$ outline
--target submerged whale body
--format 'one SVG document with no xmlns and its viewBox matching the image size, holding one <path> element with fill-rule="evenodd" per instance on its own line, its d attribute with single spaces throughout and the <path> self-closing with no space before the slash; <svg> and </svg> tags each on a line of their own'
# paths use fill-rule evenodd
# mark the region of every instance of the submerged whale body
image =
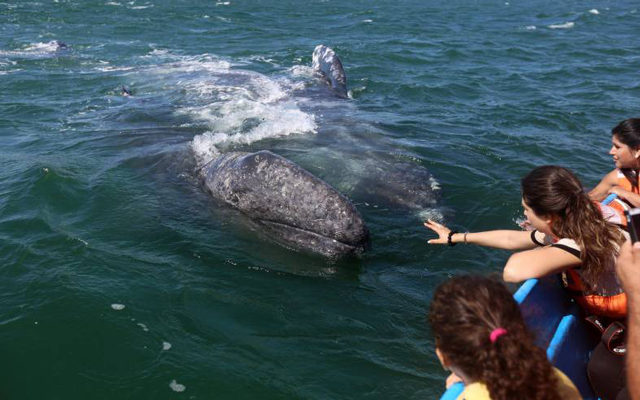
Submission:
<svg viewBox="0 0 640 400">
<path fill-rule="evenodd" d="M 422 211 L 431 208 L 436 207 L 439 195 L 439 186 L 430 173 L 423 167 L 405 163 L 400 163 L 388 166 L 382 171 L 372 165 L 368 172 L 354 188 L 355 196 L 364 196 L 368 202 L 375 203 L 385 207 L 401 209 Z"/>
<path fill-rule="evenodd" d="M 260 151 L 255 153 L 233 152 L 221 155 L 200 169 L 199 173 L 204 185 L 213 197 L 240 211 L 286 245 L 298 249 L 307 250 L 330 257 L 363 253 L 369 245 L 369 232 L 360 214 L 348 199 L 324 182 L 289 160 L 268 151 Z"/>
<path fill-rule="evenodd" d="M 312 68 L 320 74 L 330 86 L 335 94 L 343 98 L 348 98 L 347 83 L 346 75 L 341 61 L 332 49 L 324 45 L 319 45 L 314 49 L 312 61 Z"/>
</svg>

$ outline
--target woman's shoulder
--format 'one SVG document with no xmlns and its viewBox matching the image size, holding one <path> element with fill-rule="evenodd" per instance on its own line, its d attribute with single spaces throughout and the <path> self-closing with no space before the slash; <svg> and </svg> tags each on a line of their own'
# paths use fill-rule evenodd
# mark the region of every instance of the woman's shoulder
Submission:
<svg viewBox="0 0 640 400">
<path fill-rule="evenodd" d="M 476 382 L 465 386 L 464 391 L 460 394 L 456 400 L 491 400 L 488 389 L 484 383 Z"/>
<path fill-rule="evenodd" d="M 571 380 L 560 370 L 554 367 L 554 371 L 558 379 L 558 384 L 557 389 L 561 399 L 566 400 L 583 400 L 578 390 Z M 476 382 L 466 386 L 464 391 L 459 396 L 456 400 L 491 400 L 488 389 L 484 383 Z"/>
<path fill-rule="evenodd" d="M 578 390 L 571 380 L 564 373 L 558 369 L 554 367 L 554 370 L 558 378 L 558 392 L 561 398 L 569 400 L 581 400 L 582 398 Z"/>
</svg>

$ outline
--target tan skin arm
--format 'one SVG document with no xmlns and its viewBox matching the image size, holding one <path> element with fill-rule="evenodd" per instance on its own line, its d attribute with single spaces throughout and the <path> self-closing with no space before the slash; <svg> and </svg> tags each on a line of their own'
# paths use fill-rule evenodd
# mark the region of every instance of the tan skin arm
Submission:
<svg viewBox="0 0 640 400">
<path fill-rule="evenodd" d="M 613 170 L 605 176 L 597 186 L 589 192 L 590 198 L 597 201 L 602 201 L 611 193 L 611 189 L 618 185 L 618 170 Z"/>
<path fill-rule="evenodd" d="M 640 243 L 637 242 L 632 246 L 630 242 L 626 242 L 621 248 L 620 253 L 616 265 L 616 269 L 618 277 L 627 295 L 628 307 L 628 321 L 626 367 L 628 393 L 634 394 L 631 398 L 638 399 L 637 394 L 640 393 L 640 276 L 637 272 L 640 268 Z"/>
<path fill-rule="evenodd" d="M 510 250 L 521 250 L 532 249 L 538 247 L 531 241 L 531 232 L 527 231 L 505 230 L 497 230 L 493 231 L 477 232 L 468 233 L 466 239 L 466 243 L 489 247 Z M 445 226 L 432 220 L 424 222 L 424 226 L 434 231 L 440 237 L 428 241 L 429 244 L 448 244 L 448 235 L 451 230 Z M 452 243 L 464 243 L 464 233 L 459 233 L 452 235 Z"/>
<path fill-rule="evenodd" d="M 618 185 L 618 170 L 614 170 L 606 175 L 602 180 L 589 194 L 589 197 L 597 201 L 602 201 L 610 194 L 615 194 L 620 198 L 630 203 L 635 207 L 640 207 L 640 195 L 626 190 Z"/>
<path fill-rule="evenodd" d="M 635 207 L 640 207 L 640 195 L 626 190 L 618 186 L 614 186 L 614 187 L 610 189 L 610 193 L 615 193 L 619 197 L 625 200 Z"/>
<path fill-rule="evenodd" d="M 581 259 L 560 248 L 547 246 L 513 254 L 509 259 L 503 271 L 503 279 L 507 282 L 521 282 L 533 278 L 539 278 L 561 272 L 569 268 L 581 265 Z"/>
<path fill-rule="evenodd" d="M 531 239 L 531 232 L 504 230 L 470 233 L 467 234 L 467 243 L 509 250 L 525 250 L 514 254 L 510 257 L 503 271 L 503 279 L 508 282 L 519 282 L 533 278 L 539 278 L 557 273 L 581 264 L 580 258 L 573 255 L 564 250 L 554 247 L 538 247 Z M 445 226 L 430 220 L 423 224 L 438 234 L 439 238 L 428 240 L 429 244 L 447 244 L 450 229 Z M 464 233 L 452 234 L 452 243 L 464 242 Z"/>
</svg>

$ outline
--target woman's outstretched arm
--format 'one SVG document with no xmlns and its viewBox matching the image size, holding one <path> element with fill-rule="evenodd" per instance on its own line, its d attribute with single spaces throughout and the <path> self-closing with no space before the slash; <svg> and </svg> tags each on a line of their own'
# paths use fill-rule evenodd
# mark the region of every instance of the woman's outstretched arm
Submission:
<svg viewBox="0 0 640 400">
<path fill-rule="evenodd" d="M 523 250 L 535 248 L 536 244 L 531 239 L 531 231 L 506 230 L 493 230 L 495 231 L 473 232 L 466 233 L 466 243 L 495 248 L 510 250 Z M 448 244 L 448 237 L 451 230 L 445 226 L 429 219 L 423 225 L 438 234 L 438 238 L 429 240 L 428 244 Z M 465 243 L 465 233 L 457 233 L 452 235 L 451 240 L 452 243 Z"/>
</svg>

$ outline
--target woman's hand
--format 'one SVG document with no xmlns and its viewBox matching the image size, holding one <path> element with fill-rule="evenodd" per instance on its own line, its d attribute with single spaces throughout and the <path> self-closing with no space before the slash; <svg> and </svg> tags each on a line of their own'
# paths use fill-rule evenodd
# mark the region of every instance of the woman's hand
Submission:
<svg viewBox="0 0 640 400">
<path fill-rule="evenodd" d="M 630 192 L 626 190 L 619 186 L 613 186 L 610 190 L 609 188 L 608 194 L 616 194 L 619 198 L 623 199 L 627 199 L 628 195 Z"/>
<path fill-rule="evenodd" d="M 438 239 L 432 239 L 427 241 L 427 243 L 432 244 L 448 244 L 448 236 L 451 230 L 445 226 L 434 221 L 430 219 L 424 222 L 424 226 L 432 230 L 439 235 Z"/>
</svg>

